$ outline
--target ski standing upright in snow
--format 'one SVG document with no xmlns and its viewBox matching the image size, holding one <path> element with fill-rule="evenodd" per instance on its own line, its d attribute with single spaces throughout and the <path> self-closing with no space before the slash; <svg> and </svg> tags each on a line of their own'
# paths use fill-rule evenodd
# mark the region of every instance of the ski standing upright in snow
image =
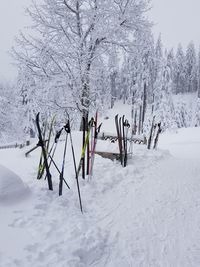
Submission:
<svg viewBox="0 0 200 267">
<path fill-rule="evenodd" d="M 98 135 L 100 131 L 102 123 L 98 126 L 97 127 L 98 119 L 98 112 L 97 110 L 95 117 L 94 134 L 93 141 L 91 145 L 91 163 L 89 175 L 89 179 L 91 179 L 93 175 L 93 170 L 95 155 L 95 151 L 97 143 L 98 137 Z"/>
<path fill-rule="evenodd" d="M 118 113 L 115 117 L 115 122 L 117 134 L 118 145 L 119 147 L 120 160 L 121 164 L 123 164 L 123 160 L 122 149 L 122 140 L 120 132 L 120 127 L 119 122 L 120 122 L 118 117 Z"/>
<path fill-rule="evenodd" d="M 130 125 L 127 119 L 125 121 L 123 116 L 123 132 L 124 148 L 124 166 L 125 168 L 127 164 L 128 154 L 128 131 L 130 127 Z"/>
<path fill-rule="evenodd" d="M 48 154 L 50 143 L 51 137 L 52 135 L 53 127 L 55 120 L 56 116 L 54 115 L 51 121 L 49 131 L 48 137 L 46 142 L 45 145 L 47 153 Z M 40 171 L 38 175 L 38 179 L 41 179 L 44 173 L 45 167 L 44 162 L 42 165 L 41 163 L 40 170 Z"/>
<path fill-rule="evenodd" d="M 154 140 L 154 144 L 153 149 L 156 149 L 157 147 L 159 136 L 162 131 L 161 124 L 161 122 L 157 124 L 157 129 L 158 127 L 157 132 Z"/>
<path fill-rule="evenodd" d="M 67 147 L 68 135 L 70 131 L 69 123 L 69 119 L 68 121 L 64 127 L 64 128 L 66 132 L 65 142 L 63 156 L 62 168 L 60 174 L 59 189 L 59 196 L 63 195 L 62 194 L 63 186 L 64 173 L 65 163 L 66 153 Z"/>
<path fill-rule="evenodd" d="M 122 166 L 125 167 L 126 167 L 127 163 L 128 153 L 128 148 L 127 150 L 128 144 L 128 131 L 130 127 L 130 125 L 127 119 L 126 120 L 124 114 L 122 117 L 118 118 L 118 113 L 115 117 L 115 122 L 117 134 L 118 144 L 119 148 L 120 160 Z"/>
<path fill-rule="evenodd" d="M 153 136 L 154 126 L 155 116 L 153 116 L 152 122 L 151 126 L 150 133 L 148 140 L 147 147 L 149 149 L 151 149 L 152 139 L 153 141 Z"/>
<path fill-rule="evenodd" d="M 53 190 L 52 177 L 50 172 L 48 163 L 47 158 L 47 153 L 46 149 L 45 142 L 43 139 L 41 129 L 40 127 L 39 116 L 40 113 L 39 112 L 36 116 L 36 124 L 38 132 L 39 143 L 38 143 L 41 147 L 44 161 L 44 165 L 46 170 L 47 177 L 49 190 Z"/>
</svg>

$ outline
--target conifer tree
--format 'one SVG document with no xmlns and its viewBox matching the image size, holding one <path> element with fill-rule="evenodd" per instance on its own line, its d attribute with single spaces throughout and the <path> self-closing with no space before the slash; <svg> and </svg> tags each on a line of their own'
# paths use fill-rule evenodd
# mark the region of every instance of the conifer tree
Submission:
<svg viewBox="0 0 200 267">
<path fill-rule="evenodd" d="M 186 90 L 186 68 L 185 57 L 182 46 L 183 45 L 179 44 L 177 49 L 176 58 L 175 68 L 174 79 L 175 94 L 184 93 Z"/>
<path fill-rule="evenodd" d="M 187 89 L 186 87 L 186 92 L 196 92 L 197 90 L 197 83 L 198 85 L 197 78 L 197 65 L 196 54 L 194 44 L 192 41 L 188 46 L 186 52 L 186 82 Z"/>
</svg>

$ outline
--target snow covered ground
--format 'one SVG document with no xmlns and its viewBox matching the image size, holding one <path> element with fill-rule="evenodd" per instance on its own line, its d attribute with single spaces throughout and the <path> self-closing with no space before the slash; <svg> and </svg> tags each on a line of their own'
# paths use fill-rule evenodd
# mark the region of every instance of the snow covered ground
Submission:
<svg viewBox="0 0 200 267">
<path fill-rule="evenodd" d="M 65 178 L 70 184 L 71 190 L 65 189 L 62 197 L 58 197 L 58 174 L 53 169 L 54 192 L 47 191 L 47 182 L 43 180 L 36 180 L 37 167 L 40 151 L 34 151 L 28 159 L 23 156 L 27 148 L 4 150 L 0 150 L 0 163 L 14 171 L 30 189 L 30 193 L 24 198 L 11 203 L 0 202 L 0 267 L 30 267 L 34 266 L 63 267 L 86 267 L 90 266 L 103 267 L 133 267 L 137 266 L 168 267 L 195 267 L 200 266 L 200 146 L 200 128 L 182 129 L 177 132 L 169 132 L 162 135 L 158 151 L 149 151 L 142 145 L 135 145 L 133 157 L 126 168 L 122 168 L 118 162 L 114 162 L 97 156 L 95 160 L 94 176 L 91 181 L 83 181 L 80 177 L 84 214 L 80 213 L 72 162 L 69 148 L 67 158 Z M 81 138 L 80 134 L 75 132 L 73 136 L 77 156 L 80 154 Z M 60 164 L 60 156 L 63 152 L 63 143 L 60 141 L 56 161 Z"/>
</svg>

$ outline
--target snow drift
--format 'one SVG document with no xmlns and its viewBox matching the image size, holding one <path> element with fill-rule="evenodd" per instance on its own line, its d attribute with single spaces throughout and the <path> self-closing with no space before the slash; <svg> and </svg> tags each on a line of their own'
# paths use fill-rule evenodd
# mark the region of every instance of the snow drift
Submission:
<svg viewBox="0 0 200 267">
<path fill-rule="evenodd" d="M 29 188 L 23 182 L 19 176 L 7 168 L 1 165 L 0 166 L 0 203 L 3 202 L 16 202 L 26 196 L 30 193 Z"/>
</svg>

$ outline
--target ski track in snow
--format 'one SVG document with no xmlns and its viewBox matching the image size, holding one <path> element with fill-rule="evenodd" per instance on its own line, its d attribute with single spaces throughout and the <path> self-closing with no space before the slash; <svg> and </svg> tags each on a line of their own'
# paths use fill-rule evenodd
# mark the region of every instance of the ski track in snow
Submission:
<svg viewBox="0 0 200 267">
<path fill-rule="evenodd" d="M 123 188 L 123 181 L 119 186 L 118 190 L 114 190 L 113 195 L 113 203 L 108 204 L 109 199 L 104 198 L 104 210 L 109 211 L 99 224 L 104 226 L 111 234 L 111 240 L 116 239 L 116 246 L 112 248 L 112 255 L 106 264 L 101 266 L 200 266 L 199 246 L 200 236 L 199 230 L 200 216 L 197 214 L 200 203 L 198 179 L 194 179 L 189 185 L 186 183 L 190 177 L 197 177 L 200 172 L 200 168 L 195 169 L 198 163 L 194 164 L 194 174 L 190 174 L 191 168 L 191 162 L 187 165 L 181 160 L 176 160 L 169 158 L 164 162 L 156 163 L 154 167 L 148 168 L 143 173 L 146 179 L 137 186 L 134 186 L 134 181 L 125 182 L 125 186 Z M 177 166 L 180 171 L 177 177 Z M 191 239 L 195 243 L 190 243 Z M 134 187 L 133 191 L 129 189 Z M 102 211 L 99 217 L 101 218 Z M 193 204 L 194 198 L 196 200 Z M 154 175 L 158 172 L 157 176 Z"/>
<path fill-rule="evenodd" d="M 24 202 L 8 207 L 0 206 L 0 212 L 8 214 L 3 222 L 3 226 L 0 231 L 11 231 L 10 238 L 20 247 L 8 249 L 3 249 L 4 241 L 0 241 L 0 266 L 5 267 L 53 266 L 62 267 L 130 267 L 195 267 L 200 266 L 200 170 L 199 159 L 173 157 L 166 151 L 148 151 L 142 146 L 135 145 L 136 152 L 126 168 L 122 168 L 119 163 L 110 161 L 97 156 L 95 160 L 94 176 L 91 181 L 84 181 L 80 178 L 82 198 L 84 209 L 84 214 L 80 214 L 75 183 L 71 182 L 72 190 L 64 190 L 64 196 L 59 198 L 55 182 L 55 192 L 48 191 L 46 181 L 39 181 L 35 179 L 36 171 L 30 173 L 32 164 L 31 160 L 27 160 L 26 172 L 20 174 L 20 168 L 16 169 L 32 190 L 32 196 Z M 12 237 L 12 230 L 16 236 Z M 177 146 L 179 150 L 182 146 Z"/>
</svg>

